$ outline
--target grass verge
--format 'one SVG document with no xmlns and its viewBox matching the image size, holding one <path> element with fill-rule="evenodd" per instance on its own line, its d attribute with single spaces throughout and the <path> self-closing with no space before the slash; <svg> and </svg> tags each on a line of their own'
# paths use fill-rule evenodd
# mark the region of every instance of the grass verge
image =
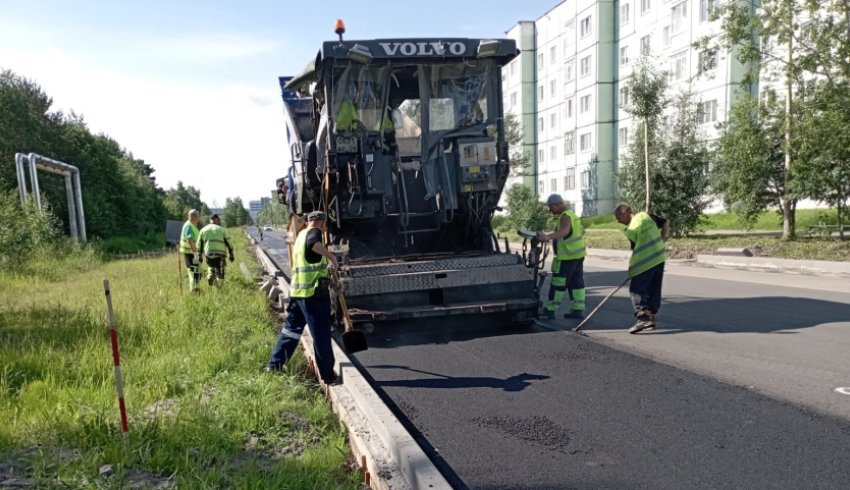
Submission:
<svg viewBox="0 0 850 490">
<path fill-rule="evenodd" d="M 838 225 L 837 211 L 833 209 L 801 209 L 796 211 L 796 229 L 798 235 L 804 235 L 807 231 L 809 226 L 816 225 Z M 725 212 L 706 215 L 706 220 L 698 229 L 702 231 L 731 230 L 739 230 L 743 228 L 736 213 Z M 753 225 L 752 231 L 782 231 L 782 217 L 777 211 L 764 211 Z M 619 230 L 622 226 L 614 218 L 612 214 L 603 216 L 587 217 L 582 217 L 582 223 L 585 228 L 602 229 L 615 229 Z"/>
<path fill-rule="evenodd" d="M 53 261 L 31 267 L 29 273 L 0 274 L 0 413 L 0 480 L 19 477 L 32 486 L 74 488 L 168 487 L 193 488 L 291 488 L 322 489 L 355 487 L 359 478 L 346 463 L 349 452 L 344 434 L 320 390 L 304 374 L 303 358 L 296 358 L 281 377 L 259 373 L 274 341 L 274 322 L 263 295 L 232 265 L 223 288 L 205 288 L 200 297 L 180 293 L 176 258 L 174 254 L 159 258 L 104 262 L 91 255 L 79 261 Z M 110 279 L 119 335 L 130 425 L 130 440 L 122 444 L 101 280 Z M 243 234 L 234 232 L 238 259 L 255 267 Z M 111 464 L 112 475 L 100 475 L 99 467 Z"/>
<path fill-rule="evenodd" d="M 794 241 L 784 241 L 780 237 L 752 236 L 729 237 L 715 236 L 702 236 L 690 238 L 672 238 L 666 243 L 671 258 L 694 258 L 698 254 L 712 254 L 719 248 L 725 247 L 748 248 L 757 256 L 761 256 L 794 259 L 845 261 L 850 260 L 850 241 L 846 240 L 842 241 L 835 238 L 801 237 Z M 592 248 L 629 250 L 630 245 L 627 239 L 618 230 L 598 229 L 589 229 L 584 232 L 587 246 Z"/>
</svg>

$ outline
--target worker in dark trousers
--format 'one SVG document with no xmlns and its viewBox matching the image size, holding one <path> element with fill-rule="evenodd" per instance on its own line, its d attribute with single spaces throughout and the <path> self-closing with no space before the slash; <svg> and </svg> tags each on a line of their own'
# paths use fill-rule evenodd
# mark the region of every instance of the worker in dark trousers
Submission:
<svg viewBox="0 0 850 490">
<path fill-rule="evenodd" d="M 552 274 L 548 297 L 549 300 L 543 311 L 544 318 L 554 318 L 555 314 L 568 291 L 570 299 L 570 311 L 564 315 L 565 318 L 580 319 L 584 318 L 585 302 L 585 287 L 583 279 L 583 265 L 586 254 L 586 247 L 583 237 L 583 229 L 579 217 L 572 211 L 568 209 L 561 196 L 557 194 L 551 194 L 548 198 L 546 203 L 551 213 L 559 218 L 556 230 L 550 233 L 538 232 L 538 239 L 542 241 L 554 240 L 554 257 L 551 268 Z"/>
<path fill-rule="evenodd" d="M 200 256 L 197 244 L 199 233 L 197 226 L 199 219 L 199 210 L 193 209 L 188 212 L 188 219 L 182 227 L 179 251 L 183 255 L 189 278 L 189 292 L 200 293 L 199 287 L 200 275 L 199 267 L 200 263 Z"/>
<path fill-rule="evenodd" d="M 208 268 L 207 273 L 208 284 L 212 286 L 217 280 L 220 284 L 224 280 L 226 264 L 225 259 L 228 252 L 231 264 L 234 260 L 234 256 L 233 249 L 228 239 L 227 229 L 220 225 L 220 216 L 214 213 L 210 218 L 210 223 L 199 231 L 199 244 L 198 248 L 201 260 L 206 259 Z"/>
<path fill-rule="evenodd" d="M 618 222 L 627 226 L 623 231 L 625 235 L 634 245 L 629 264 L 628 274 L 631 280 L 629 289 L 634 308 L 634 314 L 637 319 L 636 323 L 628 331 L 631 335 L 643 330 L 655 328 L 657 315 L 661 305 L 661 295 L 664 267 L 666 259 L 666 250 L 661 231 L 653 218 L 646 212 L 635 213 L 628 205 L 622 204 L 615 209 L 615 217 Z"/>
<path fill-rule="evenodd" d="M 331 313 L 329 267 L 338 267 L 336 258 L 325 246 L 322 241 L 323 235 L 327 228 L 327 216 L 321 212 L 312 212 L 307 217 L 307 227 L 299 232 L 293 246 L 292 278 L 290 285 L 290 299 L 284 324 L 265 370 L 270 372 L 281 370 L 283 366 L 292 356 L 300 340 L 305 325 L 309 327 L 313 340 L 315 358 L 320 377 L 325 384 L 335 383 L 334 358 L 331 343 Z"/>
</svg>

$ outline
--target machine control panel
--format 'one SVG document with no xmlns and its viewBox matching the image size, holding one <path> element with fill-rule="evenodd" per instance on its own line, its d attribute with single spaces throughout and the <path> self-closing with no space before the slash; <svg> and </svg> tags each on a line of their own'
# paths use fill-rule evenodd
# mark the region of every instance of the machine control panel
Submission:
<svg viewBox="0 0 850 490">
<path fill-rule="evenodd" d="M 459 152 L 459 162 L 461 174 L 460 178 L 461 192 L 465 193 L 479 191 L 486 191 L 495 189 L 497 185 L 496 179 L 497 175 L 496 168 L 497 161 L 496 145 L 494 141 L 488 140 L 466 140 L 459 142 L 458 148 Z"/>
</svg>

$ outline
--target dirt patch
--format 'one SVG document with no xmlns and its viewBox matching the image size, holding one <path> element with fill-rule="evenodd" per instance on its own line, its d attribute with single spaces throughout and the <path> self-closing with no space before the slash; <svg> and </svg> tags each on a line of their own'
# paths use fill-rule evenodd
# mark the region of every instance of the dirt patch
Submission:
<svg viewBox="0 0 850 490">
<path fill-rule="evenodd" d="M 473 419 L 473 422 L 481 427 L 495 430 L 520 440 L 561 452 L 565 452 L 565 448 L 569 445 L 571 438 L 570 432 L 543 416 L 536 416 L 523 418 L 491 416 Z"/>
<path fill-rule="evenodd" d="M 171 398 L 163 400 L 160 400 L 153 403 L 144 408 L 143 413 L 143 418 L 149 420 L 155 420 L 158 416 L 167 417 L 171 417 L 175 416 L 178 408 L 178 400 Z"/>
<path fill-rule="evenodd" d="M 165 477 L 151 473 L 139 470 L 131 470 L 126 476 L 123 488 L 135 490 L 138 489 L 167 489 L 172 488 L 176 485 L 172 477 Z"/>
</svg>

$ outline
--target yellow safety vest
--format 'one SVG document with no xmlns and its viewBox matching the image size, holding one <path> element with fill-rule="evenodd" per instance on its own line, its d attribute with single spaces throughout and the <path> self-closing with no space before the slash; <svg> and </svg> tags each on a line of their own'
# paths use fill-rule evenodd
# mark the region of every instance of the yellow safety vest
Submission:
<svg viewBox="0 0 850 490">
<path fill-rule="evenodd" d="M 181 233 L 180 244 L 180 252 L 184 254 L 194 254 L 188 240 L 190 238 L 194 239 L 197 245 L 199 233 L 198 228 L 190 221 L 186 221 L 183 226 Z"/>
<path fill-rule="evenodd" d="M 559 218 L 558 229 L 560 229 L 560 221 L 561 217 L 566 216 L 570 218 L 571 224 L 571 234 L 567 237 L 556 240 L 555 247 L 556 258 L 559 260 L 576 260 L 586 256 L 586 246 L 583 237 L 583 229 L 579 218 L 572 210 L 565 210 Z"/>
<path fill-rule="evenodd" d="M 227 250 L 225 240 L 227 237 L 227 230 L 222 226 L 211 223 L 200 230 L 198 242 L 203 242 L 204 248 L 198 252 L 203 254 L 207 257 L 222 257 L 226 256 Z"/>
<path fill-rule="evenodd" d="M 633 277 L 666 261 L 666 249 L 659 230 L 652 218 L 645 212 L 640 212 L 633 217 L 630 224 L 624 231 L 627 238 L 636 243 L 629 262 L 629 277 Z"/>
<path fill-rule="evenodd" d="M 292 277 L 290 285 L 290 296 L 296 298 L 307 298 L 313 296 L 320 278 L 324 277 L 328 277 L 328 260 L 323 256 L 319 262 L 314 264 L 307 262 L 306 257 L 306 245 L 307 233 L 311 228 L 307 228 L 298 233 L 293 248 L 293 264 Z"/>
</svg>

